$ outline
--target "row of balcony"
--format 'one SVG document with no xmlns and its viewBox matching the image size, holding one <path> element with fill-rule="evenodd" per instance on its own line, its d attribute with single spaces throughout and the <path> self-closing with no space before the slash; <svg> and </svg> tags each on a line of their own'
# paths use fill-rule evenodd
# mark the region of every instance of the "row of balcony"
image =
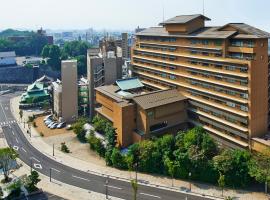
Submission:
<svg viewBox="0 0 270 200">
<path fill-rule="evenodd" d="M 174 75 L 193 79 L 200 80 L 204 82 L 206 82 L 228 88 L 232 88 L 236 90 L 243 91 L 248 91 L 248 86 L 247 88 L 248 83 L 248 79 L 246 78 L 239 78 L 234 76 L 226 75 L 220 75 L 220 73 L 212 72 L 206 72 L 202 70 L 195 69 L 191 69 L 187 68 L 187 69 L 180 67 L 177 69 L 170 67 L 159 66 L 155 64 L 157 67 L 151 66 L 154 64 L 148 64 L 148 62 L 138 60 L 134 59 L 133 66 L 137 66 L 143 68 L 150 69 L 156 71 L 168 73 L 172 75 Z M 140 64 L 142 63 L 147 63 L 145 64 Z"/>
<path fill-rule="evenodd" d="M 227 96 L 229 100 L 230 99 L 233 98 L 238 102 L 244 103 L 248 103 L 248 93 L 246 89 L 244 92 L 240 92 L 237 90 L 232 90 L 227 88 L 230 88 L 226 86 L 220 87 L 220 85 L 215 82 L 209 82 L 209 80 L 208 79 L 204 79 L 198 78 L 194 76 L 189 76 L 182 73 L 183 74 L 175 73 L 170 72 L 172 71 L 161 70 L 149 67 L 143 66 L 143 67 L 136 64 L 132 67 L 136 70 L 148 72 L 151 74 L 155 74 L 163 78 L 168 78 L 168 79 L 177 81 L 177 83 L 188 83 L 191 85 L 197 86 L 202 89 L 212 90 L 214 92 L 221 92 L 225 94 L 221 96 Z M 237 98 L 236 94 L 237 95 L 239 96 Z"/>
<path fill-rule="evenodd" d="M 178 91 L 179 89 L 186 97 L 195 101 L 211 107 L 216 107 L 214 108 L 219 109 L 234 115 L 246 118 L 248 118 L 249 114 L 239 109 L 237 109 L 227 106 L 226 101 L 222 102 L 220 100 L 214 99 L 206 99 L 203 97 L 199 95 L 194 95 L 194 93 L 188 92 L 184 87 L 182 91 L 181 88 L 178 87 Z M 164 89 L 174 88 L 175 86 L 176 85 L 167 82 L 160 79 L 155 78 L 147 76 L 141 75 L 143 74 L 137 74 L 135 71 L 135 75 L 139 76 L 141 80 L 143 80 L 146 85 L 150 82 L 150 86 L 152 86 L 156 88 L 160 88 L 158 87 L 161 86 L 165 87 Z"/>
<path fill-rule="evenodd" d="M 183 88 L 183 90 L 192 92 L 192 96 L 197 95 L 201 96 L 206 99 L 211 101 L 215 101 L 224 106 L 233 108 L 236 110 L 240 110 L 246 112 L 248 112 L 248 106 L 247 108 L 248 101 L 246 100 L 239 99 L 230 97 L 230 96 L 207 90 L 206 89 L 193 86 L 184 82 L 180 82 L 172 80 L 153 74 L 136 70 L 134 70 L 135 74 L 136 74 L 152 78 L 158 81 L 161 81 L 176 85 L 177 86 Z"/>
</svg>

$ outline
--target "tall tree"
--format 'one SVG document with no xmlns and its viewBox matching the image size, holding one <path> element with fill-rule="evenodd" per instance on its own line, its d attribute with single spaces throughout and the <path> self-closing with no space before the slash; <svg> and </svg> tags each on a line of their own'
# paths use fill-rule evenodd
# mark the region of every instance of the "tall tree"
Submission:
<svg viewBox="0 0 270 200">
<path fill-rule="evenodd" d="M 270 182 L 270 157 L 269 155 L 270 151 L 269 149 L 266 151 L 267 152 L 254 154 L 249 164 L 249 174 L 253 177 L 259 182 L 261 183 L 265 183 L 265 193 L 267 193 L 267 189 Z"/>
<path fill-rule="evenodd" d="M 18 156 L 18 155 L 14 149 L 10 148 L 1 148 L 0 151 L 0 168 L 1 170 L 2 168 L 6 183 L 7 182 L 9 181 L 9 173 L 12 167 L 12 162 L 14 162 Z"/>
</svg>

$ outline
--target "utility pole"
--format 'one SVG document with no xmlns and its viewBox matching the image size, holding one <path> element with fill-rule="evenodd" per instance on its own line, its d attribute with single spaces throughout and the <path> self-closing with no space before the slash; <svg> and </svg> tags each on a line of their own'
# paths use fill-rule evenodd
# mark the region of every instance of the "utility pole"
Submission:
<svg viewBox="0 0 270 200">
<path fill-rule="evenodd" d="M 105 192 L 106 194 L 106 199 L 108 199 L 108 182 L 109 184 L 108 176 L 107 176 L 105 185 L 106 189 L 105 187 L 106 191 Z"/>
<path fill-rule="evenodd" d="M 191 193 L 191 172 L 189 172 L 189 189 Z"/>
<path fill-rule="evenodd" d="M 54 142 L 53 145 L 53 157 L 55 155 L 54 152 Z"/>
<path fill-rule="evenodd" d="M 32 172 L 33 163 L 32 158 L 30 158 L 30 170 L 31 174 Z"/>
<path fill-rule="evenodd" d="M 51 167 L 50 170 L 50 183 L 51 181 L 52 169 Z"/>
</svg>

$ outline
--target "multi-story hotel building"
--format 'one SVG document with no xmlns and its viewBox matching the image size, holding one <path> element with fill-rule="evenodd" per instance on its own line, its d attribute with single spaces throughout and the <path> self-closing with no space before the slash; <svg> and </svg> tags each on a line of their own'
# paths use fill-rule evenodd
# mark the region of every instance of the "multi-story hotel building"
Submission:
<svg viewBox="0 0 270 200">
<path fill-rule="evenodd" d="M 252 138 L 257 137 L 261 137 L 267 133 L 268 125 L 268 40 L 270 34 L 249 25 L 242 23 L 232 23 L 217 27 L 205 27 L 205 21 L 211 20 L 203 15 L 181 15 L 170 19 L 161 23 L 159 27 L 151 27 L 136 34 L 136 42 L 132 51 L 132 66 L 133 76 L 139 77 L 143 84 L 150 89 L 167 89 L 171 88 L 176 89 L 182 94 L 187 97 L 189 101 L 188 114 L 190 124 L 203 127 L 221 144 L 235 148 L 251 148 Z"/>
</svg>

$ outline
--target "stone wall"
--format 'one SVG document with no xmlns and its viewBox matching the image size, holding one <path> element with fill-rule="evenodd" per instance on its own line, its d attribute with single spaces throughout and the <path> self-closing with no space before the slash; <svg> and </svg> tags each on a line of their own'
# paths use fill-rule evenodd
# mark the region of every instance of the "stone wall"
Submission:
<svg viewBox="0 0 270 200">
<path fill-rule="evenodd" d="M 4 83 L 23 84 L 27 84 L 31 83 L 44 75 L 46 75 L 55 79 L 60 78 L 61 78 L 61 73 L 59 72 L 48 70 L 46 66 L 43 66 L 35 68 L 28 68 L 20 66 L 16 66 L 14 67 L 1 67 L 0 70 L 0 83 Z"/>
</svg>

